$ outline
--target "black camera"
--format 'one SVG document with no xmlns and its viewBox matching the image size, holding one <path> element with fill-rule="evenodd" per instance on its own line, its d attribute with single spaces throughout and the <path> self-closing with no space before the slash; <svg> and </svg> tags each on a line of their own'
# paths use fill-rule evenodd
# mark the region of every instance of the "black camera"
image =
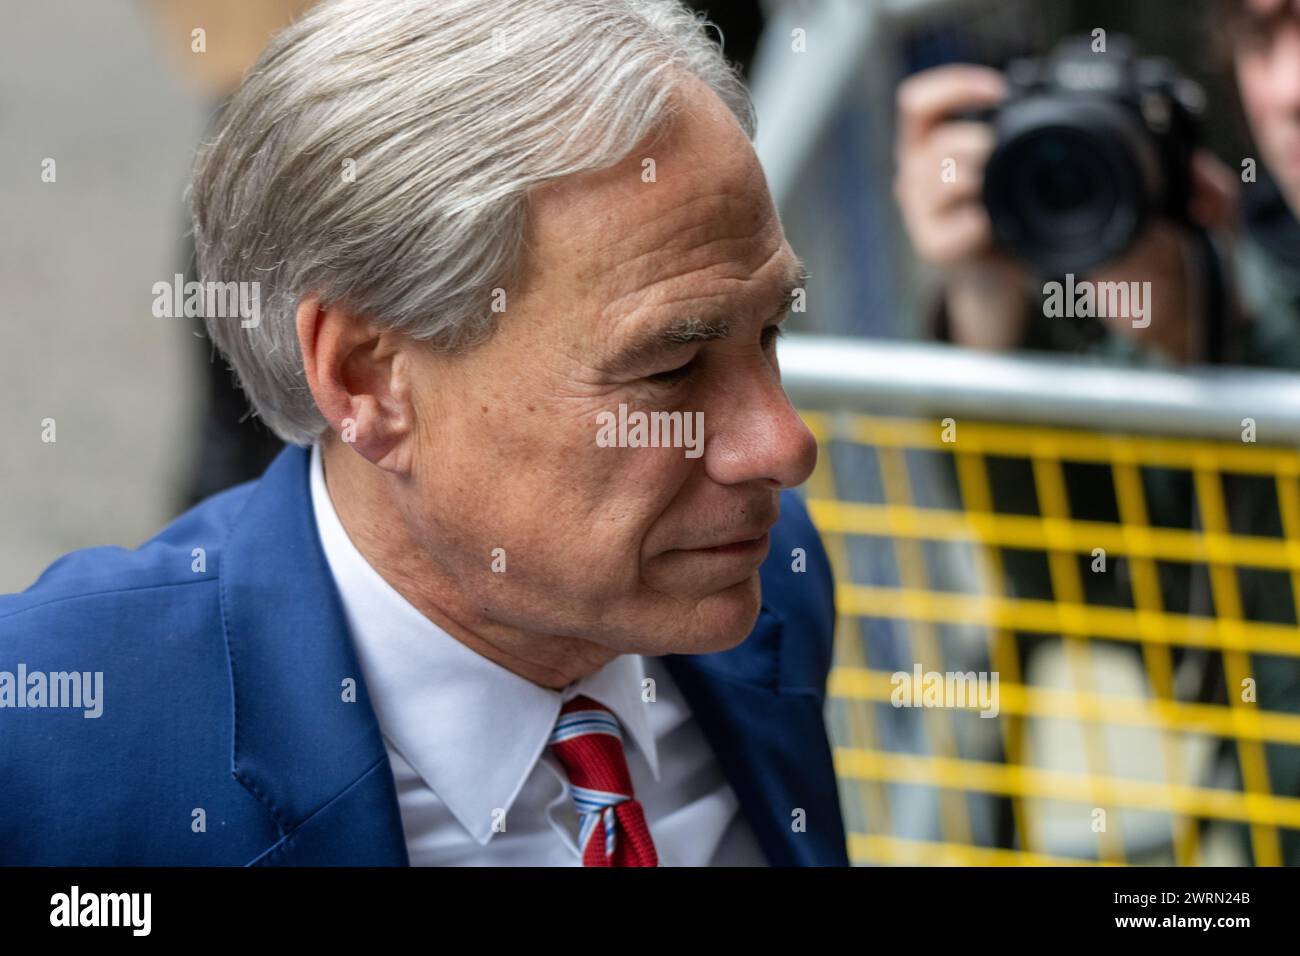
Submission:
<svg viewBox="0 0 1300 956">
<path fill-rule="evenodd" d="M 1205 97 L 1200 86 L 1177 71 L 1167 58 L 1139 57 L 1131 39 L 1117 35 L 1109 40 L 1084 37 L 1066 40 L 1046 57 L 1013 60 L 1007 68 L 1008 98 L 997 110 L 983 116 L 994 124 L 997 144 L 985 170 L 983 197 L 998 245 L 1046 277 L 1086 272 L 1123 254 L 1154 215 L 1186 222 L 1191 188 L 1191 158 L 1200 136 Z"/>
</svg>

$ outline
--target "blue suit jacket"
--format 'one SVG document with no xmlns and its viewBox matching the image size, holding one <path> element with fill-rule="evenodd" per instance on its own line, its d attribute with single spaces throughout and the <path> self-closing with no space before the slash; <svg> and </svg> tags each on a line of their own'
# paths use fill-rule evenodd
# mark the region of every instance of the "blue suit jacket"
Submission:
<svg viewBox="0 0 1300 956">
<path fill-rule="evenodd" d="M 103 715 L 87 719 L 81 709 L 0 707 L 0 865 L 406 865 L 408 861 L 390 766 L 310 508 L 308 452 L 290 445 L 261 478 L 212 497 L 184 514 L 138 550 L 96 547 L 59 558 L 26 592 L 0 597 L 0 672 L 103 672 Z M 764 605 L 752 634 L 727 653 L 665 657 L 736 794 L 767 858 L 774 865 L 847 865 L 845 838 L 823 714 L 834 617 L 831 573 L 819 539 L 798 497 L 786 492 L 762 576 Z M 800 546 L 807 554 L 807 572 L 791 571 L 791 551 Z M 345 679 L 356 678 L 357 701 L 343 701 Z"/>
</svg>

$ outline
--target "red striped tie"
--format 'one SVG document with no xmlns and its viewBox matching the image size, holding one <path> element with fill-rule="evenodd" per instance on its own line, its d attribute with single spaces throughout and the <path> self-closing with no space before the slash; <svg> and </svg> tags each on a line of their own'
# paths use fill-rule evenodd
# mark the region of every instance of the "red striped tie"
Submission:
<svg viewBox="0 0 1300 956">
<path fill-rule="evenodd" d="M 584 866 L 658 866 L 658 858 L 640 803 L 636 799 L 623 750 L 621 733 L 617 719 L 609 709 L 586 696 L 578 696 L 564 704 L 548 743 L 551 751 L 563 766 L 569 779 L 580 820 L 579 846 Z"/>
</svg>

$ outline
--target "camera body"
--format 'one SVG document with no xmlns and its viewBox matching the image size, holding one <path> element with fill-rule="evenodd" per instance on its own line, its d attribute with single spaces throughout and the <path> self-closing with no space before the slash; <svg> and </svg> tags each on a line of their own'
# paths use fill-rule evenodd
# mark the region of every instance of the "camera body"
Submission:
<svg viewBox="0 0 1300 956">
<path fill-rule="evenodd" d="M 1200 137 L 1205 97 L 1200 85 L 1180 74 L 1168 59 L 1138 56 L 1133 42 L 1117 35 L 1109 40 L 1105 52 L 1094 52 L 1090 37 L 1067 39 L 1046 57 L 1017 59 L 1007 67 L 1008 97 L 989 117 L 995 128 L 996 145 L 985 170 L 983 197 L 998 245 L 1045 277 L 1085 273 L 1124 254 L 1154 215 L 1185 222 L 1191 190 L 1191 157 Z"/>
</svg>

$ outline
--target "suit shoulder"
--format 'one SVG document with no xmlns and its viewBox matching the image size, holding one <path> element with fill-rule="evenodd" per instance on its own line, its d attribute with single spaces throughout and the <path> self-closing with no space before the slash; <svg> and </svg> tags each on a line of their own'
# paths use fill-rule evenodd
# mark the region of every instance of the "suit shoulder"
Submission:
<svg viewBox="0 0 1300 956">
<path fill-rule="evenodd" d="M 106 625 L 115 607 L 152 601 L 174 603 L 181 601 L 175 589 L 190 589 L 206 584 L 214 587 L 221 548 L 235 516 L 248 496 L 252 482 L 211 496 L 179 516 L 137 549 L 114 546 L 93 547 L 70 552 L 51 563 L 25 591 L 0 596 L 0 637 L 11 639 L 13 634 L 37 632 L 47 635 L 63 621 L 84 626 L 89 618 Z"/>
</svg>

